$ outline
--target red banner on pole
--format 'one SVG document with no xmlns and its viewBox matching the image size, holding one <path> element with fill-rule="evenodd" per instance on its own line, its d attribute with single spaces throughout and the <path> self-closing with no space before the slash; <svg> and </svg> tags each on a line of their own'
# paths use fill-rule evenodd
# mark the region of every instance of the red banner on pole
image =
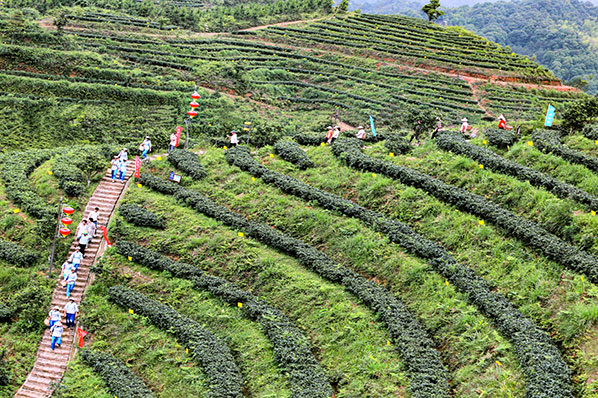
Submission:
<svg viewBox="0 0 598 398">
<path fill-rule="evenodd" d="M 111 243 L 108 238 L 107 234 L 107 230 L 105 226 L 100 226 L 100 228 L 103 234 L 104 238 L 107 243 L 107 246 L 110 247 L 112 246 Z"/>
<path fill-rule="evenodd" d="M 78 347 L 81 348 L 84 346 L 84 337 L 86 336 L 87 332 L 80 328 L 79 327 L 77 331 L 78 337 Z"/>
<path fill-rule="evenodd" d="M 183 130 L 183 127 L 181 126 L 177 126 L 176 131 L 176 145 L 174 146 L 178 147 L 179 145 L 180 138 Z"/>
<path fill-rule="evenodd" d="M 135 170 L 134 177 L 136 178 L 140 178 L 141 161 L 139 157 L 140 156 L 136 156 L 135 163 Z"/>
</svg>

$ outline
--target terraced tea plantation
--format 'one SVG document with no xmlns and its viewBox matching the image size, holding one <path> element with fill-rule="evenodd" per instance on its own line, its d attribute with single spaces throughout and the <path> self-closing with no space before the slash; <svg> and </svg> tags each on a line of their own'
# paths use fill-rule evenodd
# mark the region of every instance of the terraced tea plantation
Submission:
<svg viewBox="0 0 598 398">
<path fill-rule="evenodd" d="M 591 398 L 598 396 L 598 143 L 594 124 L 571 134 L 541 128 L 547 104 L 557 107 L 557 120 L 573 100 L 589 97 L 560 83 L 547 69 L 469 32 L 409 18 L 353 14 L 319 15 L 313 19 L 217 34 L 120 11 L 101 9 L 67 9 L 68 22 L 59 35 L 48 22 L 31 21 L 18 33 L 3 29 L 0 51 L 0 319 L 0 397 L 103 397 L 308 398 L 467 397 Z M 115 212 L 100 219 L 112 244 L 90 267 L 93 279 L 77 282 L 85 289 L 76 326 L 87 332 L 82 348 L 74 348 L 60 369 L 59 358 L 39 366 L 39 346 L 54 289 L 63 295 L 56 271 L 49 277 L 47 260 L 60 198 L 74 209 L 74 230 L 89 200 L 107 201 L 95 188 L 109 182 L 110 161 L 126 146 L 133 161 L 145 136 L 151 136 L 154 150 L 115 200 Z M 409 142 L 415 114 L 441 117 L 446 128 L 433 136 L 426 126 L 419 146 Z M 32 370 L 61 377 L 45 387 L 21 388 Z M 201 97 L 186 140 L 187 105 L 195 89 Z M 495 130 L 498 113 L 520 128 L 519 134 Z M 73 237 L 58 240 L 56 266 L 63 264 Z M 331 145 L 325 143 L 326 127 L 336 121 L 343 131 Z M 168 154 L 167 148 L 177 125 L 184 127 L 178 148 Z M 464 116 L 477 134 L 466 139 L 458 130 Z M 176 1 L 169 6 L 203 9 L 203 4 Z M 355 139 L 359 124 L 368 127 L 365 140 Z M 239 146 L 226 139 L 231 130 L 239 131 Z M 377 135 L 370 133 L 370 115 L 376 123 Z"/>
</svg>

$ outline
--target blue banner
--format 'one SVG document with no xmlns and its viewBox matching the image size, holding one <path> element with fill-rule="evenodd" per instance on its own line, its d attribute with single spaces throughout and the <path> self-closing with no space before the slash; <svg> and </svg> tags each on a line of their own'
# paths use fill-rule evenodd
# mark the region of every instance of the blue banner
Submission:
<svg viewBox="0 0 598 398">
<path fill-rule="evenodd" d="M 548 108 L 545 121 L 545 126 L 550 127 L 554 124 L 553 123 L 555 115 L 556 108 L 554 106 L 550 105 L 549 104 Z"/>
<path fill-rule="evenodd" d="M 376 134 L 377 136 L 376 131 L 373 117 L 370 114 L 369 118 L 370 116 L 370 121 L 372 134 L 375 138 Z"/>
</svg>

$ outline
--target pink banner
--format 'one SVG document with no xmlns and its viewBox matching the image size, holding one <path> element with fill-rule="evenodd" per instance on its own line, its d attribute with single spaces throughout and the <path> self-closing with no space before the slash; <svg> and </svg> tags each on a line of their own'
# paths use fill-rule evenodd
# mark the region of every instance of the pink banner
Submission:
<svg viewBox="0 0 598 398">
<path fill-rule="evenodd" d="M 140 178 L 140 175 L 141 161 L 139 157 L 140 156 L 136 156 L 135 163 L 135 170 L 134 177 L 136 178 Z"/>
<path fill-rule="evenodd" d="M 183 131 L 183 127 L 181 126 L 177 126 L 176 131 L 176 147 L 178 147 L 182 131 Z"/>
</svg>

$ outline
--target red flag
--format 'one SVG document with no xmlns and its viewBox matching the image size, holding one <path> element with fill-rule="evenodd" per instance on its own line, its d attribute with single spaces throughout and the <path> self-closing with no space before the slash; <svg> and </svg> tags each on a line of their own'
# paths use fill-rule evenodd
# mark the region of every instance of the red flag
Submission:
<svg viewBox="0 0 598 398">
<path fill-rule="evenodd" d="M 136 156 L 135 163 L 135 170 L 134 177 L 136 178 L 140 178 L 140 175 L 141 161 L 139 157 L 140 156 Z"/>
<path fill-rule="evenodd" d="M 100 226 L 100 228 L 103 234 L 105 240 L 106 240 L 108 247 L 110 247 L 112 246 L 107 236 L 107 230 L 105 226 Z"/>
<path fill-rule="evenodd" d="M 77 333 L 78 335 L 78 347 L 81 348 L 84 346 L 84 338 L 87 334 L 87 332 L 82 329 L 78 327 Z"/>
<path fill-rule="evenodd" d="M 174 146 L 178 147 L 182 131 L 183 131 L 183 127 L 181 126 L 177 126 L 176 131 L 176 145 Z"/>
</svg>

